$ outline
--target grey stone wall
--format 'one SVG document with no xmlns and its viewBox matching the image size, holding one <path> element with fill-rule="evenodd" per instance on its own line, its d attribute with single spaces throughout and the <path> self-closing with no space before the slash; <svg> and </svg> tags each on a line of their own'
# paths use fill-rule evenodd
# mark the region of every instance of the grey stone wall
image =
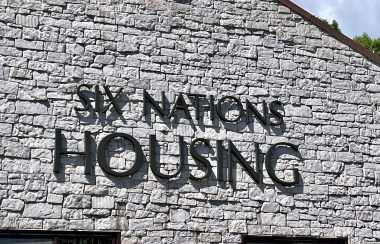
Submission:
<svg viewBox="0 0 380 244">
<path fill-rule="evenodd" d="M 240 243 L 242 234 L 335 237 L 348 237 L 351 244 L 380 243 L 380 197 L 378 187 L 380 180 L 380 139 L 379 90 L 380 68 L 327 35 L 275 1 L 244 0 L 234 1 L 193 0 L 190 5 L 160 0 L 0 0 L 0 114 L 0 201 L 0 227 L 14 229 L 74 230 L 121 230 L 123 243 Z M 220 96 L 229 95 L 258 104 L 262 101 L 280 100 L 284 105 L 284 126 L 264 128 L 256 121 L 248 126 L 244 120 L 238 123 L 224 123 L 217 119 L 212 123 L 206 108 L 201 120 L 191 123 L 181 112 L 171 119 L 161 119 L 154 110 L 147 116 L 143 115 L 142 96 L 144 88 L 158 100 L 160 92 L 165 91 L 171 104 L 179 92 Z M 237 165 L 233 184 L 216 182 L 216 140 L 231 140 L 247 160 L 254 161 L 254 142 L 260 143 L 261 159 L 271 145 L 283 141 L 299 145 L 302 159 L 286 154 L 282 155 L 276 166 L 278 177 L 291 177 L 293 167 L 299 168 L 302 181 L 299 185 L 286 188 L 273 183 L 263 167 L 263 183 L 257 184 Z M 95 160 L 96 146 L 107 134 L 121 132 L 134 136 L 144 148 L 144 164 L 132 177 L 112 177 L 102 172 Z M 202 148 L 203 155 L 208 157 L 213 167 L 213 174 L 205 181 L 189 181 L 189 173 L 199 171 L 193 159 L 187 154 L 185 168 L 176 179 L 166 180 L 155 177 L 149 168 L 149 135 L 157 135 L 162 172 L 175 172 L 178 165 L 178 137 L 183 136 L 187 146 L 195 138 L 210 139 L 211 148 Z M 123 90 L 118 102 L 124 114 L 118 115 L 113 107 L 105 113 L 92 111 L 76 112 L 73 107 L 81 105 L 76 90 L 79 84 L 108 85 L 114 96 L 122 86 Z M 85 176 L 83 156 L 62 157 L 62 173 L 53 174 L 54 129 L 61 129 L 68 150 L 84 151 L 84 131 L 91 131 L 92 173 Z M 133 164 L 134 153 L 126 141 L 116 140 L 109 148 L 110 166 L 123 171 Z"/>
</svg>

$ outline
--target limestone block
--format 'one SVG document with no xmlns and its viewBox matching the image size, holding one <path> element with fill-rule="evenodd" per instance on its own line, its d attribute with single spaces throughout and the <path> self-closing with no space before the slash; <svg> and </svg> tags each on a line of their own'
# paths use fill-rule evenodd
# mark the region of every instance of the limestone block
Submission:
<svg viewBox="0 0 380 244">
<path fill-rule="evenodd" d="M 67 53 L 60 53 L 52 52 L 48 52 L 47 61 L 55 63 L 62 63 L 67 64 L 65 63 L 70 63 L 71 59 L 71 55 Z"/>
<path fill-rule="evenodd" d="M 23 213 L 23 217 L 36 218 L 40 218 L 44 219 L 49 218 L 61 218 L 62 214 L 62 206 L 60 205 L 56 205 L 45 203 L 29 203 L 31 204 L 26 204 Z"/>
<path fill-rule="evenodd" d="M 26 101 L 17 101 L 16 104 L 16 113 L 23 114 L 37 114 L 35 115 L 47 114 L 47 105 L 43 103 L 32 102 Z"/>
<path fill-rule="evenodd" d="M 16 24 L 21 25 L 28 27 L 33 27 L 33 28 L 38 26 L 39 22 L 39 18 L 38 16 L 30 15 L 25 15 L 17 14 L 16 17 Z"/>
<path fill-rule="evenodd" d="M 190 218 L 189 212 L 185 210 L 181 209 L 173 209 L 171 210 L 170 211 L 170 221 L 172 222 L 179 223 L 183 223 L 187 222 Z"/>
<path fill-rule="evenodd" d="M 263 40 L 262 36 L 252 35 L 248 36 L 246 36 L 245 39 L 245 44 L 248 45 L 261 46 L 263 44 Z"/>
<path fill-rule="evenodd" d="M 51 194 L 50 193 L 47 197 L 47 202 L 50 203 L 61 204 L 63 203 L 63 199 L 64 199 L 63 195 Z"/>
<path fill-rule="evenodd" d="M 137 52 L 139 49 L 138 44 L 131 42 L 118 42 L 117 45 L 117 51 L 122 52 Z"/>
<path fill-rule="evenodd" d="M 129 222 L 129 230 L 143 230 L 145 231 L 150 230 L 154 230 L 154 223 L 153 218 L 147 218 L 143 219 L 130 219 Z"/>
<path fill-rule="evenodd" d="M 198 238 L 198 239 L 200 242 L 204 242 L 209 243 L 207 242 L 220 243 L 222 241 L 222 237 L 221 234 L 217 233 L 200 233 L 199 237 Z"/>
<path fill-rule="evenodd" d="M 285 214 L 275 213 L 262 213 L 258 216 L 260 216 L 261 224 L 265 225 L 278 226 L 286 226 L 286 218 Z"/>
<path fill-rule="evenodd" d="M 11 136 L 12 132 L 12 126 L 13 128 L 12 124 L 4 123 L 0 123 L 0 135 L 3 136 Z"/>
<path fill-rule="evenodd" d="M 47 98 L 47 94 L 45 89 L 36 88 L 30 89 L 29 87 L 27 88 L 21 87 L 19 90 L 17 97 L 18 99 L 23 100 L 37 101 L 42 100 L 46 100 Z"/>
<path fill-rule="evenodd" d="M 268 23 L 264 22 L 248 21 L 246 23 L 246 28 L 249 28 L 254 29 L 267 31 L 269 30 L 269 26 Z"/>
<path fill-rule="evenodd" d="M 233 220 L 229 222 L 229 231 L 232 233 L 247 233 L 247 225 L 246 220 Z"/>
<path fill-rule="evenodd" d="M 378 93 L 380 92 L 380 85 L 376 84 L 369 84 L 365 87 L 367 87 L 367 89 L 369 92 Z"/>
<path fill-rule="evenodd" d="M 95 208 L 103 208 L 107 209 L 114 208 L 115 202 L 115 201 L 114 197 L 106 196 L 102 197 L 92 197 L 92 207 Z"/>
<path fill-rule="evenodd" d="M 273 213 L 278 212 L 279 208 L 279 204 L 278 203 L 274 203 L 267 202 L 263 203 L 263 204 L 261 208 L 261 211 L 264 212 Z"/>
<path fill-rule="evenodd" d="M 279 68 L 279 60 L 275 58 L 264 57 L 260 57 L 260 54 L 258 58 L 257 66 L 262 68 L 275 69 Z"/>
<path fill-rule="evenodd" d="M 285 105 L 285 116 L 293 117 L 291 116 L 306 118 L 311 118 L 312 116 L 312 112 L 310 108 L 311 107 L 305 106 L 299 106 Z"/>
<path fill-rule="evenodd" d="M 151 195 L 150 196 L 150 202 L 155 203 L 166 203 L 167 201 L 166 191 L 164 190 L 157 189 L 153 190 Z"/>
<path fill-rule="evenodd" d="M 4 22 L 13 23 L 15 22 L 15 14 L 10 12 L 6 12 L 4 13 L 0 13 L 0 21 Z"/>
<path fill-rule="evenodd" d="M 107 64 L 113 64 L 115 61 L 115 57 L 111 55 L 97 55 L 95 58 L 94 62 L 96 63 Z"/>
<path fill-rule="evenodd" d="M 295 70 L 298 66 L 294 61 L 290 60 L 281 60 L 280 63 L 280 67 L 285 70 L 291 70 L 289 71 Z"/>
<path fill-rule="evenodd" d="M 113 217 L 112 215 L 112 217 L 97 219 L 95 222 L 95 229 L 109 230 L 122 229 L 126 229 L 127 227 L 127 223 L 125 219 L 126 218 L 118 217 Z"/>
<path fill-rule="evenodd" d="M 26 219 L 21 219 L 19 223 L 19 228 L 22 229 L 42 229 L 43 224 L 42 226 L 43 221 L 42 220 Z"/>
<path fill-rule="evenodd" d="M 24 202 L 22 200 L 16 199 L 4 199 L 1 204 L 1 209 L 6 210 L 17 212 L 22 211 L 24 207 Z"/>
<path fill-rule="evenodd" d="M 14 78 L 31 79 L 32 79 L 32 72 L 31 70 L 19 68 L 11 67 L 10 71 L 9 76 Z"/>
<path fill-rule="evenodd" d="M 105 50 L 103 46 L 97 45 L 88 45 L 85 47 L 85 51 L 87 52 L 100 53 L 104 53 L 104 49 Z"/>
<path fill-rule="evenodd" d="M 151 244 L 160 244 L 164 242 L 162 242 L 160 237 L 143 237 L 142 239 L 142 243 Z"/>
<path fill-rule="evenodd" d="M 68 196 L 67 196 L 63 203 L 63 206 L 69 208 L 90 208 L 91 206 L 91 196 L 83 195 L 70 195 Z"/>
<path fill-rule="evenodd" d="M 139 69 L 134 67 L 122 67 L 121 72 L 121 77 L 129 79 L 138 79 L 139 77 Z"/>
<path fill-rule="evenodd" d="M 30 50 L 43 50 L 43 42 L 41 41 L 29 41 L 21 39 L 16 39 L 15 42 L 15 47 Z"/>
</svg>

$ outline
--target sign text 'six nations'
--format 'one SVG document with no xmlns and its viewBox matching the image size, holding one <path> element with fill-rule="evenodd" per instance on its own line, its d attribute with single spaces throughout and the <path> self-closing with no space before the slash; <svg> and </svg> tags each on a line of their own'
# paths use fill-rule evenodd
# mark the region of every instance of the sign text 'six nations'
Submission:
<svg viewBox="0 0 380 244">
<path fill-rule="evenodd" d="M 216 114 L 221 121 L 229 123 L 237 123 L 245 120 L 248 125 L 255 119 L 264 127 L 273 126 L 279 126 L 283 124 L 283 107 L 280 101 L 273 101 L 268 104 L 262 100 L 262 112 L 247 98 L 244 106 L 241 100 L 233 96 L 223 96 L 218 99 L 211 95 L 207 96 L 203 94 L 177 94 L 173 105 L 166 104 L 165 92 L 161 92 L 161 102 L 156 101 L 148 91 L 144 90 L 141 98 L 143 102 L 143 113 L 147 118 L 149 108 L 153 108 L 156 113 L 163 119 L 169 119 L 175 116 L 179 116 L 178 112 L 182 111 L 186 118 L 193 121 L 192 110 L 195 115 L 195 120 L 199 121 L 206 109 L 208 113 L 208 118 L 213 121 L 217 119 Z M 110 175 L 118 177 L 131 176 L 139 170 L 144 161 L 143 150 L 138 140 L 131 135 L 124 133 L 114 133 L 106 136 L 100 141 L 97 147 L 96 158 L 99 165 L 103 171 Z M 227 152 L 227 181 L 232 182 L 234 163 L 239 163 L 242 167 L 256 183 L 262 183 L 262 174 L 260 170 L 260 151 L 259 144 L 254 141 L 255 153 L 255 168 L 244 158 L 232 141 L 215 140 L 217 164 L 216 177 L 218 181 L 225 181 L 223 166 L 223 155 Z M 97 112 L 105 112 L 113 107 L 121 117 L 123 112 L 118 103 L 118 99 L 122 93 L 123 88 L 119 89 L 114 96 L 108 86 L 104 86 L 81 84 L 77 89 L 77 94 L 83 105 L 74 107 L 77 112 L 93 110 Z M 135 155 L 133 166 L 122 172 L 113 170 L 107 161 L 106 154 L 109 143 L 116 138 L 122 138 L 132 144 Z M 67 151 L 62 148 L 62 131 L 56 128 L 55 140 L 54 172 L 59 173 L 62 167 L 61 160 L 61 155 L 74 154 L 84 155 L 85 165 L 85 174 L 91 174 L 91 159 L 90 143 L 91 135 L 89 131 L 84 131 L 84 152 Z M 179 152 L 179 165 L 176 172 L 171 174 L 165 174 L 160 171 L 160 164 L 156 159 L 156 135 L 149 135 L 149 162 L 151 171 L 156 177 L 168 179 L 178 176 L 184 168 L 185 160 L 185 145 L 183 136 L 178 136 Z M 279 148 L 287 147 L 297 153 L 298 146 L 284 141 L 270 146 L 264 157 L 265 167 L 270 178 L 281 185 L 290 186 L 298 184 L 301 180 L 297 169 L 293 168 L 293 180 L 289 181 L 280 178 L 276 175 L 272 158 Z M 196 150 L 196 145 L 202 144 L 207 147 L 211 148 L 210 140 L 203 138 L 193 138 L 189 148 L 189 152 L 195 162 L 203 165 L 205 169 L 203 176 L 195 176 L 190 172 L 189 178 L 193 180 L 207 180 L 212 171 L 210 160 Z M 103 94 L 102 89 L 109 100 L 106 105 L 101 98 Z M 202 106 L 205 102 L 209 105 L 207 109 Z M 194 100 L 190 103 L 186 102 L 185 98 Z M 227 150 L 223 146 L 227 144 Z"/>
</svg>

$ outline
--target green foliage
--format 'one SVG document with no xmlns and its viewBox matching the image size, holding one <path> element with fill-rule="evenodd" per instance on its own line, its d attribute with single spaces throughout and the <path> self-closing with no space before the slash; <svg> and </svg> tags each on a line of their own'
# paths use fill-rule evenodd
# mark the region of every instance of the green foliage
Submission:
<svg viewBox="0 0 380 244">
<path fill-rule="evenodd" d="M 374 52 L 380 56 L 380 38 L 375 38 L 377 39 L 373 39 L 372 46 L 373 52 Z"/>
<path fill-rule="evenodd" d="M 327 24 L 329 24 L 329 21 L 326 19 L 319 19 L 322 21 Z"/>
<path fill-rule="evenodd" d="M 368 49 L 371 49 L 372 44 L 372 40 L 367 33 L 364 33 L 360 36 L 356 36 L 352 39 L 359 44 L 360 44 Z"/>
<path fill-rule="evenodd" d="M 338 22 L 334 19 L 331 24 L 331 26 L 335 29 L 339 31 L 341 31 L 339 26 Z"/>
<path fill-rule="evenodd" d="M 353 39 L 355 42 L 361 45 L 380 56 L 380 37 L 378 38 L 371 38 L 367 33 L 363 33 L 363 34 L 359 36 L 355 36 Z M 328 24 L 333 28 L 339 31 L 341 31 L 339 25 L 339 23 L 335 20 L 333 20 L 330 24 L 329 21 L 325 19 L 320 19 L 327 24 Z"/>
<path fill-rule="evenodd" d="M 353 39 L 355 42 L 361 45 L 380 56 L 380 37 L 378 38 L 371 38 L 367 33 L 363 33 L 363 34 L 359 36 L 355 36 Z M 325 19 L 321 19 L 324 23 L 328 24 L 333 28 L 339 31 L 341 31 L 339 25 L 339 23 L 335 20 L 333 20 L 330 24 L 329 21 Z"/>
<path fill-rule="evenodd" d="M 370 50 L 375 53 L 379 55 L 380 55 L 380 38 L 371 38 L 367 33 L 363 33 L 363 34 L 359 36 L 355 36 L 353 39 L 354 41 Z"/>
<path fill-rule="evenodd" d="M 338 23 L 335 19 L 330 23 L 329 21 L 325 19 L 321 19 L 323 22 L 329 25 L 333 28 L 339 31 L 341 31 Z"/>
</svg>

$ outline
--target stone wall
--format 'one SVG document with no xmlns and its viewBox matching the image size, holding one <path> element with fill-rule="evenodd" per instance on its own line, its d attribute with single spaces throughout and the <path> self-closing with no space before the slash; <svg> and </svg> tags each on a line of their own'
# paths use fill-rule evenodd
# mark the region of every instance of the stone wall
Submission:
<svg viewBox="0 0 380 244">
<path fill-rule="evenodd" d="M 379 86 L 380 67 L 324 33 L 275 1 L 244 0 L 234 1 L 193 0 L 189 5 L 160 0 L 64 0 L 0 0 L 0 70 L 0 166 L 0 227 L 14 229 L 73 230 L 121 230 L 123 243 L 241 243 L 241 234 L 334 237 L 349 237 L 349 244 L 380 243 L 380 197 L 378 187 L 380 183 L 380 140 Z M 283 103 L 284 125 L 263 127 L 258 121 L 248 124 L 243 120 L 237 123 L 226 123 L 217 118 L 212 122 L 207 105 L 202 111 L 200 120 L 189 120 L 181 110 L 173 118 L 161 118 L 154 109 L 144 116 L 142 96 L 144 88 L 159 102 L 161 91 L 165 91 L 171 105 L 180 92 L 219 97 L 230 95 L 243 100 L 248 99 L 262 111 L 261 102 L 279 100 Z M 280 142 L 289 142 L 298 146 L 302 160 L 290 154 L 283 154 L 277 162 L 276 173 L 281 179 L 291 179 L 294 167 L 299 169 L 302 181 L 294 187 L 284 187 L 274 183 L 262 165 L 263 181 L 257 185 L 239 165 L 235 169 L 232 183 L 216 181 L 217 157 L 215 148 L 217 139 L 223 141 L 223 163 L 226 168 L 227 140 L 231 140 L 247 160 L 255 161 L 255 142 L 259 144 L 261 162 L 270 145 Z M 136 138 L 142 147 L 144 156 L 142 167 L 130 177 L 116 177 L 105 174 L 96 162 L 96 146 L 103 137 L 115 132 L 126 133 Z M 180 175 L 169 180 L 156 177 L 149 168 L 149 135 L 155 135 L 160 149 L 157 158 L 161 163 L 161 172 L 174 173 L 178 167 L 179 137 L 183 136 L 187 148 L 194 138 L 210 139 L 210 147 L 201 147 L 202 155 L 208 158 L 214 170 L 207 180 L 190 180 L 188 175 L 203 172 L 187 152 L 185 166 Z M 54 174 L 53 165 L 56 129 L 62 129 L 63 146 L 72 151 L 84 151 L 84 131 L 91 131 L 91 174 L 84 175 L 84 157 L 74 155 L 61 157 L 61 172 Z M 126 140 L 115 140 L 107 149 L 111 167 L 121 172 L 132 166 L 135 154 Z M 123 115 L 118 114 L 113 105 L 106 113 L 94 109 L 94 86 L 100 84 L 101 106 L 107 106 L 109 100 L 102 86 L 107 85 L 114 96 L 123 88 L 118 100 Z M 84 107 L 76 93 L 79 84 L 91 85 L 92 108 L 88 111 L 76 111 L 74 107 Z M 195 118 L 194 109 L 190 107 L 191 116 Z M 185 97 L 188 105 L 195 102 Z"/>
</svg>

